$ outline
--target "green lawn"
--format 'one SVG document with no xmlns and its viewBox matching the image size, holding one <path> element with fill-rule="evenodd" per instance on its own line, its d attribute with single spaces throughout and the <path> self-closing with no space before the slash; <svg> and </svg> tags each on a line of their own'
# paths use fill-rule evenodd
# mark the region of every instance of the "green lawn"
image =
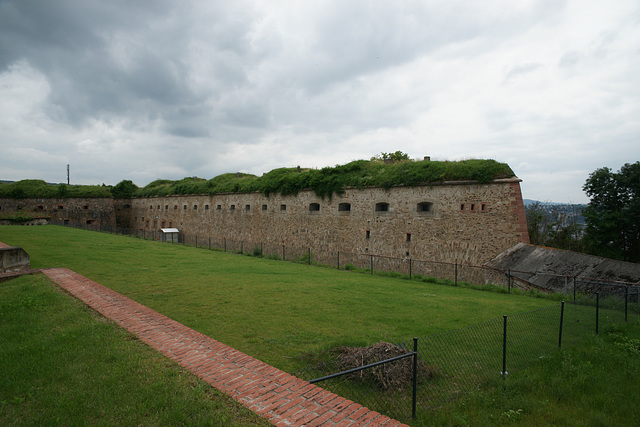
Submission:
<svg viewBox="0 0 640 427">
<path fill-rule="evenodd" d="M 32 267 L 67 267 L 207 335 L 282 369 L 289 370 L 300 368 L 292 357 L 345 344 L 366 344 L 381 340 L 404 341 L 411 338 L 459 328 L 508 314 L 556 304 L 549 300 L 445 286 L 429 283 L 381 277 L 211 251 L 56 226 L 34 227 L 0 226 L 0 242 L 23 247 L 31 256 Z"/>
<path fill-rule="evenodd" d="M 98 425 L 155 425 L 268 425 L 268 423 L 138 340 L 116 325 L 95 314 L 78 301 L 69 297 L 44 275 L 20 277 L 0 284 L 0 425 L 56 425 L 65 426 Z"/>
<path fill-rule="evenodd" d="M 292 372 L 305 367 L 300 357 L 344 345 L 362 345 L 380 341 L 407 342 L 414 336 L 420 337 L 420 360 L 434 369 L 435 375 L 419 388 L 421 405 L 415 425 L 637 425 L 640 421 L 640 407 L 634 403 L 640 398 L 640 325 L 635 312 L 627 329 L 616 329 L 621 322 L 619 312 L 601 308 L 601 336 L 594 337 L 594 307 L 566 305 L 562 353 L 556 351 L 559 303 L 549 299 L 398 279 L 264 259 L 55 226 L 37 227 L 0 226 L 0 242 L 22 247 L 30 254 L 32 267 L 67 267 L 201 332 L 282 369 Z M 500 379 L 502 314 L 509 314 L 508 378 Z M 26 380 L 22 391 L 2 395 L 3 411 L 25 402 L 34 394 Z M 403 392 L 397 412 L 407 414 L 407 392 Z M 165 418 L 144 424 L 172 424 L 174 418 Z M 65 390 L 78 388 L 80 381 L 62 385 Z M 229 414 L 219 416 L 235 421 L 235 408 Z M 382 405 L 392 417 L 396 408 Z M 355 392 L 367 392 L 366 387 L 356 386 Z M 96 357 L 87 350 L 82 358 Z M 25 304 L 39 304 L 25 297 Z M 103 423 L 88 417 L 88 423 Z"/>
</svg>

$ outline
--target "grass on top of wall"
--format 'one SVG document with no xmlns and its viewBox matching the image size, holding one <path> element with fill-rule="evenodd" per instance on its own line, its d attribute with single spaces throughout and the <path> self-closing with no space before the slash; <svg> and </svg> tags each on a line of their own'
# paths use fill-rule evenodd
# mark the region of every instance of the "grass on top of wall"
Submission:
<svg viewBox="0 0 640 427">
<path fill-rule="evenodd" d="M 198 425 L 217 426 L 240 425 L 269 425 L 265 421 L 138 340 L 123 329 L 90 311 L 84 304 L 68 296 L 44 275 L 22 277 L 0 284 L 0 404 L 0 425 L 45 425 L 49 426 L 114 425 L 130 426 L 139 425 Z"/>
<path fill-rule="evenodd" d="M 112 197 L 110 187 L 103 185 L 78 185 L 56 184 L 49 184 L 42 180 L 22 180 L 17 182 L 5 183 L 0 182 L 0 198 L 18 199 L 31 198 L 108 198 Z"/>
<path fill-rule="evenodd" d="M 342 194 L 345 188 L 383 187 L 388 189 L 394 186 L 408 186 L 448 181 L 472 180 L 485 183 L 495 179 L 513 177 L 514 173 L 507 164 L 493 160 L 473 159 L 458 161 L 417 161 L 407 160 L 388 164 L 375 160 L 358 160 L 342 165 L 317 169 L 293 168 L 280 168 L 272 170 L 260 177 L 242 173 L 230 173 L 221 175 L 209 180 L 192 177 L 185 178 L 179 181 L 157 180 L 136 191 L 134 195 L 138 197 L 161 196 L 172 194 L 203 194 L 260 192 L 266 195 L 277 193 L 284 195 L 293 195 L 304 189 L 311 189 L 321 198 Z"/>
<path fill-rule="evenodd" d="M 555 304 L 551 301 L 519 295 L 512 295 L 360 274 L 225 253 L 55 226 L 25 227 L 0 225 L 0 241 L 10 245 L 21 246 L 30 254 L 32 267 L 64 267 L 69 268 L 207 335 L 282 369 L 292 371 L 300 368 L 296 361 L 297 356 L 345 344 L 356 345 L 369 344 L 380 340 L 405 341 L 411 338 L 463 327 L 507 314 L 521 312 Z"/>
<path fill-rule="evenodd" d="M 319 169 L 297 168 L 277 168 L 260 177 L 244 173 L 226 173 L 208 180 L 196 177 L 188 177 L 178 180 L 158 179 L 139 189 L 132 181 L 124 180 L 114 186 L 49 184 L 41 180 L 25 180 L 9 183 L 0 183 L 0 198 L 21 199 L 25 198 L 112 197 L 118 198 L 162 196 L 180 194 L 204 194 L 260 192 L 267 196 L 271 194 L 293 195 L 304 189 L 311 189 L 321 198 L 331 198 L 335 195 L 343 194 L 345 188 L 383 187 L 387 189 L 396 186 L 410 186 L 448 181 L 470 180 L 485 183 L 495 179 L 513 177 L 514 173 L 508 165 L 494 160 L 476 159 L 457 161 L 421 161 L 405 160 L 386 165 L 382 160 L 358 160 L 345 164 Z"/>
</svg>

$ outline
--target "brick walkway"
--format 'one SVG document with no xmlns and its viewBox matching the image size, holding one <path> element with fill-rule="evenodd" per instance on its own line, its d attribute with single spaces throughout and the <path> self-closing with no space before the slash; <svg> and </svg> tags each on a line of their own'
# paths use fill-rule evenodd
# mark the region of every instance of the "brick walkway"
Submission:
<svg viewBox="0 0 640 427">
<path fill-rule="evenodd" d="M 225 393 L 277 426 L 399 426 L 401 423 L 284 372 L 206 336 L 68 269 L 55 268 L 41 270 L 59 285 L 93 309 L 112 320 L 135 335 L 141 340 L 187 369 L 203 380 Z"/>
</svg>

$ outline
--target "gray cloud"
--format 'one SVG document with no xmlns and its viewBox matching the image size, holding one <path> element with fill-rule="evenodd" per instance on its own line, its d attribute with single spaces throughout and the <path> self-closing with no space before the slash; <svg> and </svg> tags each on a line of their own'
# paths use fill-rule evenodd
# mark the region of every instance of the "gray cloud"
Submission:
<svg viewBox="0 0 640 427">
<path fill-rule="evenodd" d="M 79 1 L 34 2 L 7 0 L 0 3 L 0 147 L 5 155 L 0 158 L 0 179 L 42 178 L 60 182 L 65 163 L 71 163 L 77 179 L 85 183 L 112 183 L 131 178 L 141 186 L 153 179 L 198 175 L 208 177 L 235 170 L 259 174 L 277 166 L 326 166 L 396 150 L 443 159 L 490 157 L 509 162 L 524 182 L 525 197 L 553 200 L 581 199 L 581 185 L 591 170 L 604 165 L 615 168 L 640 157 L 636 143 L 640 133 L 639 74 L 639 7 L 631 0 L 609 5 L 582 5 L 572 1 L 534 1 L 529 3 L 408 1 L 300 2 L 218 1 L 159 2 Z M 563 177 L 552 186 L 545 177 Z"/>
</svg>

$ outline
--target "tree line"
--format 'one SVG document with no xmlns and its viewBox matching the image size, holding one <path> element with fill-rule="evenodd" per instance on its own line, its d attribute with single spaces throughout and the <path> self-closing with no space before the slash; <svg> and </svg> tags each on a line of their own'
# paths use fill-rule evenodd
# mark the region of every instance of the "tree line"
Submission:
<svg viewBox="0 0 640 427">
<path fill-rule="evenodd" d="M 606 167 L 600 168 L 591 173 L 583 186 L 583 190 L 591 200 L 585 208 L 576 207 L 574 212 L 564 217 L 565 221 L 558 221 L 558 217 L 550 216 L 544 204 L 537 202 L 525 208 L 531 244 L 533 244 L 580 252 L 631 262 L 640 262 L 640 162 L 624 164 L 617 173 Z M 579 213 L 584 217 L 584 224 L 578 221 Z"/>
</svg>

